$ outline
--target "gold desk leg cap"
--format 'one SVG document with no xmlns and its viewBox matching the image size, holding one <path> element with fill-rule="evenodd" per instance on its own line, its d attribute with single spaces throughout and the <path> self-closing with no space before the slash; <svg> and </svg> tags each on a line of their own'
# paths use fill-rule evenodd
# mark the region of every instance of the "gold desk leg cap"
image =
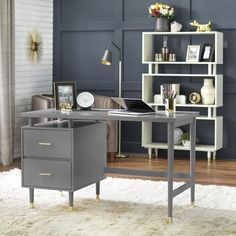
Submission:
<svg viewBox="0 0 236 236">
<path fill-rule="evenodd" d="M 73 211 L 73 207 L 70 206 L 69 209 L 70 213 L 71 212 Z"/>
<path fill-rule="evenodd" d="M 29 206 L 30 209 L 34 209 L 35 207 L 34 203 L 30 203 Z"/>
<path fill-rule="evenodd" d="M 118 155 L 117 153 L 115 157 L 119 159 L 120 157 L 120 159 L 125 158 L 128 156 L 124 154 L 119 153 L 121 154 L 118 153 Z"/>
<path fill-rule="evenodd" d="M 172 217 L 168 217 L 166 222 L 168 223 L 166 224 L 172 224 L 173 222 Z"/>
<path fill-rule="evenodd" d="M 191 206 L 192 208 L 196 207 L 195 204 L 195 202 L 191 202 Z"/>
<path fill-rule="evenodd" d="M 100 201 L 100 195 L 96 195 L 96 200 L 99 201 Z"/>
</svg>

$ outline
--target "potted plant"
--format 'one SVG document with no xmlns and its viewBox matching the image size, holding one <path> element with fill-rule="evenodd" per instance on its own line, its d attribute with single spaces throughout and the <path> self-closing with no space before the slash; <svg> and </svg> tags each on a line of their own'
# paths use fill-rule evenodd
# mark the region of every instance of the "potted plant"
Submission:
<svg viewBox="0 0 236 236">
<path fill-rule="evenodd" d="M 190 145 L 190 136 L 189 132 L 187 132 L 183 134 L 182 137 L 182 142 L 183 146 L 189 147 Z"/>
<path fill-rule="evenodd" d="M 155 30 L 161 32 L 170 31 L 170 25 L 169 20 L 173 19 L 174 15 L 175 17 L 174 8 L 166 4 L 156 2 L 155 4 L 150 5 L 149 9 L 149 13 L 151 17 L 155 17 L 156 19 L 156 25 Z"/>
</svg>

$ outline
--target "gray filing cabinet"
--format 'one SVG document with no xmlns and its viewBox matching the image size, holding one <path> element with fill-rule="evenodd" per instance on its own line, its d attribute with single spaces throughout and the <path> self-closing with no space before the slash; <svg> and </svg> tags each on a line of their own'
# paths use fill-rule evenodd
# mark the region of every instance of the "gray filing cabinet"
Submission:
<svg viewBox="0 0 236 236">
<path fill-rule="evenodd" d="M 52 121 L 47 123 L 42 123 L 32 126 L 26 126 L 22 127 L 22 187 L 29 187 L 30 201 L 31 206 L 33 206 L 34 200 L 34 188 L 50 189 L 54 190 L 67 191 L 69 192 L 69 205 L 71 209 L 73 206 L 73 192 L 79 189 L 94 183 L 96 183 L 96 193 L 98 198 L 101 185 L 99 181 L 105 178 L 104 169 L 106 165 L 106 124 L 103 122 L 93 122 L 75 121 L 71 124 L 66 121 Z"/>
</svg>

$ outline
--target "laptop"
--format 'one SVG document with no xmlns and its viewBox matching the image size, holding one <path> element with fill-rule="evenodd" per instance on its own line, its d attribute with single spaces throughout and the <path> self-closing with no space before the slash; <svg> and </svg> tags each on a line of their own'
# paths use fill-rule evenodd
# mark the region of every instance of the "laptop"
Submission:
<svg viewBox="0 0 236 236">
<path fill-rule="evenodd" d="M 143 115 L 154 114 L 156 111 L 142 100 L 137 98 L 122 98 L 112 97 L 111 99 L 124 108 L 122 109 L 111 110 L 107 113 L 110 115 L 136 115 L 134 116 Z"/>
</svg>

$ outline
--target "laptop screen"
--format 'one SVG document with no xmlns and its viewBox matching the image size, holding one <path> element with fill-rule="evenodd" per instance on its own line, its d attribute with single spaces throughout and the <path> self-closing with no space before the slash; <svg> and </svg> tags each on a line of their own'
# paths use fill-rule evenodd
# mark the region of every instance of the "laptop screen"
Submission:
<svg viewBox="0 0 236 236">
<path fill-rule="evenodd" d="M 127 106 L 127 111 L 138 112 L 149 112 L 156 111 L 154 110 L 148 105 L 140 99 L 134 99 L 124 98 L 124 100 Z"/>
<path fill-rule="evenodd" d="M 134 98 L 111 98 L 116 102 L 122 107 L 126 109 L 127 111 L 132 112 L 141 112 L 139 113 L 148 112 L 154 112 L 156 111 L 152 108 L 150 106 L 140 99 Z"/>
</svg>

